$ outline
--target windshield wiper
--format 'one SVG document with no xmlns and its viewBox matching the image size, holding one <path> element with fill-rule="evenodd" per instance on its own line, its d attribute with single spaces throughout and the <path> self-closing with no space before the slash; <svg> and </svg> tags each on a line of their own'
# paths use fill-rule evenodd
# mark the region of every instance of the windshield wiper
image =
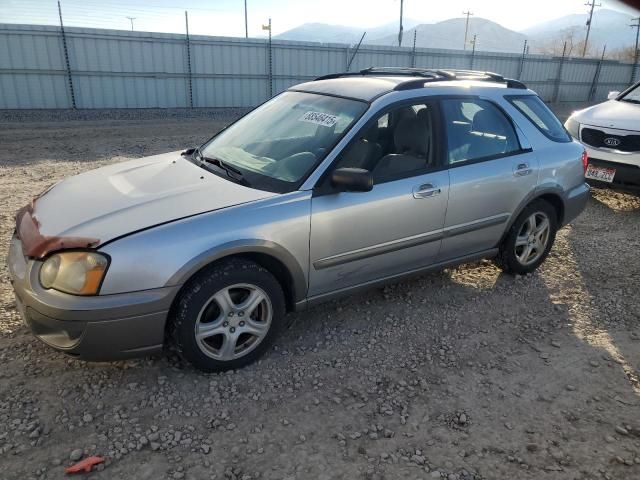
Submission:
<svg viewBox="0 0 640 480">
<path fill-rule="evenodd" d="M 640 100 L 630 99 L 628 99 L 622 98 L 621 101 L 627 102 L 629 103 L 640 104 Z"/>
<path fill-rule="evenodd" d="M 228 177 L 237 182 L 246 186 L 250 186 L 250 183 L 244 177 L 243 173 L 237 168 L 232 166 L 218 158 L 203 156 L 199 150 L 195 151 L 201 162 L 212 164 L 225 171 Z"/>
</svg>

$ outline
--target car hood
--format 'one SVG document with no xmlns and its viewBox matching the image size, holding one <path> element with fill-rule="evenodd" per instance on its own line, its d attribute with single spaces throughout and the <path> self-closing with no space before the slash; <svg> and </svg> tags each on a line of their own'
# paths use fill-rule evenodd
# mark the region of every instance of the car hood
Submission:
<svg viewBox="0 0 640 480">
<path fill-rule="evenodd" d="M 636 104 L 622 101 L 611 100 L 588 108 L 575 113 L 575 119 L 581 123 L 594 126 L 626 130 L 640 130 L 640 104 Z"/>
<path fill-rule="evenodd" d="M 139 230 L 185 217 L 270 197 L 276 194 L 246 187 L 211 173 L 181 157 L 179 151 L 111 165 L 65 179 L 35 200 L 30 210 L 40 235 L 46 238 L 59 237 L 94 238 L 101 244 L 114 238 Z"/>
</svg>

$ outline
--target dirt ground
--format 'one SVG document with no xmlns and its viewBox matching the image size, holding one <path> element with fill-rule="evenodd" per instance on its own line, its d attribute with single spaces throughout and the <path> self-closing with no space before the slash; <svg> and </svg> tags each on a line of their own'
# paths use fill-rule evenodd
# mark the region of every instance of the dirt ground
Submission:
<svg viewBox="0 0 640 480">
<path fill-rule="evenodd" d="M 640 479 L 640 294 L 640 197 L 596 189 L 584 215 L 560 232 L 549 259 L 537 273 L 519 278 L 503 275 L 490 261 L 464 266 L 374 290 L 295 315 L 295 321 L 261 362 L 243 370 L 219 375 L 203 375 L 167 356 L 115 363 L 84 363 L 55 352 L 36 341 L 22 325 L 14 304 L 6 266 L 0 269 L 0 479 L 62 478 L 71 458 L 94 454 L 105 456 L 107 462 L 86 477 L 98 479 L 451 479 Z M 13 230 L 13 212 L 55 180 L 105 164 L 198 144 L 224 123 L 214 118 L 0 123 L 0 255 L 3 259 Z"/>
</svg>

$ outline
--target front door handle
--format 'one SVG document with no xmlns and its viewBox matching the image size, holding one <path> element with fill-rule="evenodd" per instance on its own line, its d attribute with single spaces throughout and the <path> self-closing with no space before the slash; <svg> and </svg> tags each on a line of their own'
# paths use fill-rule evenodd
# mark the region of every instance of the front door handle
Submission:
<svg viewBox="0 0 640 480">
<path fill-rule="evenodd" d="M 521 163 L 514 167 L 514 176 L 524 176 L 528 175 L 532 173 L 532 170 L 527 163 Z"/>
<path fill-rule="evenodd" d="M 425 184 L 418 186 L 414 187 L 413 192 L 413 196 L 417 199 L 428 198 L 439 195 L 441 192 L 440 188 L 432 184 Z"/>
</svg>

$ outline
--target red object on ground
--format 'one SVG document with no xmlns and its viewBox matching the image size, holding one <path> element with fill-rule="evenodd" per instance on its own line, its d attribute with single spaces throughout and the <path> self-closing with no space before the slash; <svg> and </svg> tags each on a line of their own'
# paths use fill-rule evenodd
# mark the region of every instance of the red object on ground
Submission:
<svg viewBox="0 0 640 480">
<path fill-rule="evenodd" d="M 73 465 L 65 468 L 65 473 L 69 474 L 81 472 L 85 472 L 87 473 L 92 471 L 93 466 L 104 462 L 104 458 L 96 456 L 88 457 Z"/>
</svg>

